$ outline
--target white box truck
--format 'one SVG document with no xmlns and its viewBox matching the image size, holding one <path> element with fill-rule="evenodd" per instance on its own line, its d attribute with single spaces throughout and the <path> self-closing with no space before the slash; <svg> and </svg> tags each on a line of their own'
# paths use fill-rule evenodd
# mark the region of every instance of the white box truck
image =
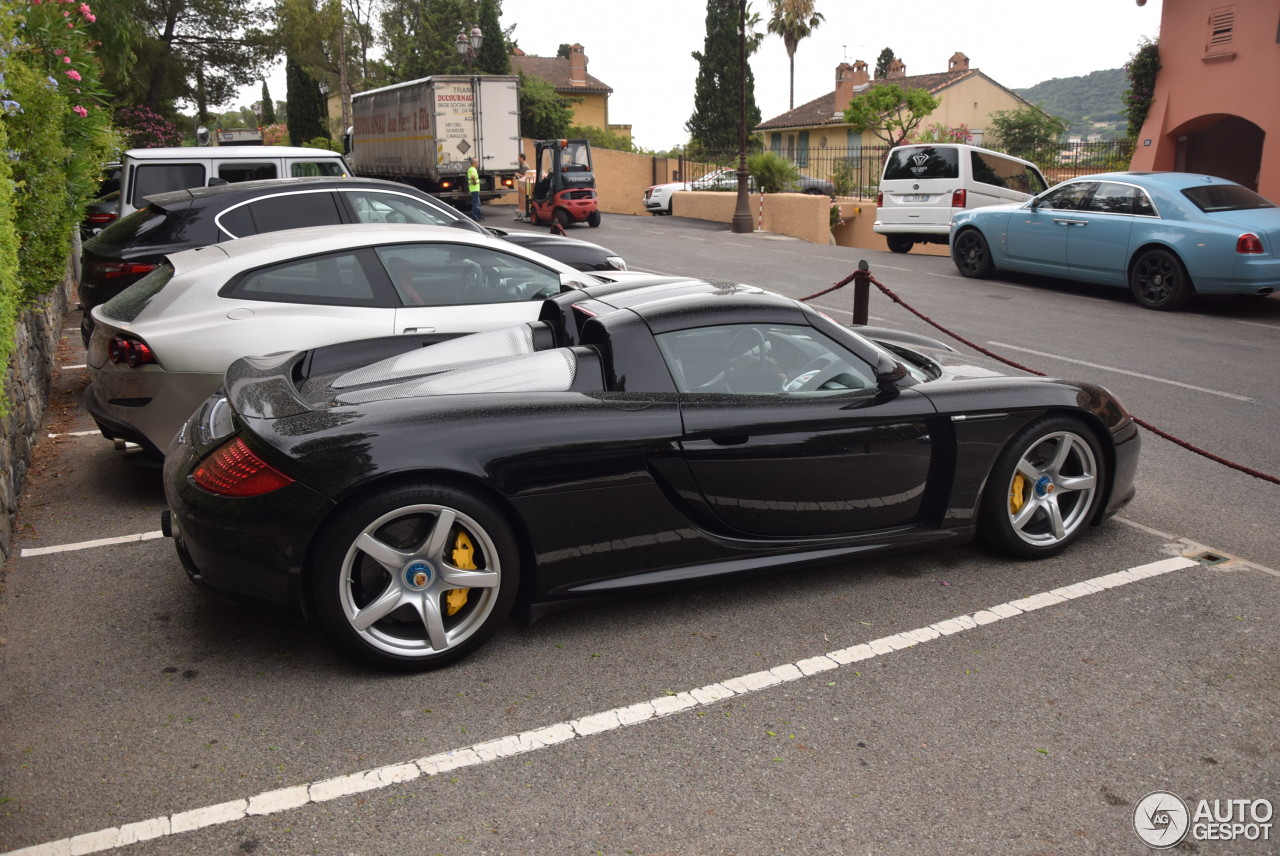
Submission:
<svg viewBox="0 0 1280 856">
<path fill-rule="evenodd" d="M 520 147 L 518 77 L 506 75 L 436 75 L 352 95 L 353 124 L 347 138 L 347 159 L 355 175 L 396 180 L 460 205 L 470 198 L 465 176 L 471 156 L 477 158 L 484 201 L 514 190 Z"/>
</svg>

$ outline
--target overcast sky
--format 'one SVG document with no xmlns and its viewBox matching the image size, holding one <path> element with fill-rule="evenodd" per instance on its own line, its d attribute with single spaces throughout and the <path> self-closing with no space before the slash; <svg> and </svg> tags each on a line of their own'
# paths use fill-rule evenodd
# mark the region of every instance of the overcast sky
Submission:
<svg viewBox="0 0 1280 856">
<path fill-rule="evenodd" d="M 873 69 L 882 48 L 889 47 L 906 65 L 907 75 L 943 72 L 952 53 L 964 52 L 974 67 L 1008 88 L 1024 88 L 1052 78 L 1071 77 L 1122 66 L 1144 38 L 1158 37 L 1162 0 L 1150 0 L 1140 8 L 1135 0 L 1076 0 L 1067 4 L 1039 0 L 913 0 L 906 2 L 873 2 L 869 0 L 816 0 L 816 8 L 826 19 L 796 50 L 795 102 L 797 106 L 835 89 L 835 66 L 862 59 Z M 582 43 L 589 61 L 588 72 L 613 89 L 609 109 L 610 122 L 631 125 L 636 145 L 661 151 L 687 141 L 684 125 L 692 112 L 697 65 L 690 53 L 704 48 L 706 4 L 697 0 L 575 0 L 569 3 L 540 0 L 502 0 L 502 25 L 515 25 L 514 38 L 527 55 L 554 56 L 560 43 Z M 765 120 L 788 111 L 788 60 L 780 38 L 768 34 L 751 62 L 756 84 L 756 101 Z M 273 99 L 285 99 L 283 70 L 269 78 Z M 769 0 L 752 0 L 752 6 L 767 20 Z M 248 104 L 260 97 L 260 87 L 242 94 Z"/>
</svg>

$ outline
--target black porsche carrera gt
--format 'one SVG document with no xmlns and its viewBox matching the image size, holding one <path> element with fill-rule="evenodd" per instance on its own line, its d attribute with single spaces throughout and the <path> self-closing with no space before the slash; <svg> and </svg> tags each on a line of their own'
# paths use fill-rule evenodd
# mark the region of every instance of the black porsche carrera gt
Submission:
<svg viewBox="0 0 1280 856">
<path fill-rule="evenodd" d="M 545 302 L 540 321 L 425 346 L 409 335 L 237 361 L 226 376 L 226 394 L 211 397 L 183 428 L 167 455 L 165 530 L 194 582 L 230 599 L 265 602 L 318 618 L 341 645 L 385 667 L 425 670 L 455 661 L 482 645 L 518 602 L 532 616 L 553 603 L 791 565 L 982 539 L 1004 552 L 1029 558 L 1053 555 L 1131 500 L 1140 443 L 1136 425 L 1113 395 L 1090 383 L 1022 376 L 961 355 L 928 338 L 878 329 L 844 327 L 799 302 L 751 287 L 675 278 L 568 292 Z"/>
</svg>

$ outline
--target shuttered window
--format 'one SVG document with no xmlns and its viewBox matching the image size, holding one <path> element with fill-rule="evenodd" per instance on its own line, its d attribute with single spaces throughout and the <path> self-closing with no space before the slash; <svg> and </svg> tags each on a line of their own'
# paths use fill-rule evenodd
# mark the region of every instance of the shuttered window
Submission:
<svg viewBox="0 0 1280 856">
<path fill-rule="evenodd" d="M 1229 51 L 1232 46 L 1237 6 L 1233 4 L 1212 9 L 1209 16 L 1207 40 L 1205 54 L 1214 54 Z"/>
</svg>

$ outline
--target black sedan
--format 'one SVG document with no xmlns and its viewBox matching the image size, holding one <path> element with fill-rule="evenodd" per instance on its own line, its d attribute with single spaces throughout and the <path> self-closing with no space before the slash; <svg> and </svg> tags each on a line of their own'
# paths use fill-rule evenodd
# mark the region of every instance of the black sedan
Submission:
<svg viewBox="0 0 1280 856">
<path fill-rule="evenodd" d="M 416 348 L 412 335 L 236 361 L 226 376 L 226 394 L 210 398 L 180 432 L 166 458 L 164 527 L 193 581 L 230 599 L 269 603 L 318 618 L 344 648 L 386 667 L 420 669 L 445 665 L 478 648 L 518 602 L 531 618 L 555 603 L 789 566 L 982 539 L 1003 552 L 1028 559 L 1055 554 L 1131 500 L 1140 443 L 1136 425 L 1111 393 L 1088 383 L 1015 375 L 972 361 L 928 339 L 882 330 L 844 328 L 803 304 L 759 289 L 697 280 L 656 279 L 643 287 L 606 285 L 549 299 L 538 321 Z"/>
<path fill-rule="evenodd" d="M 623 259 L 607 248 L 587 241 L 541 233 L 487 229 L 425 193 L 407 185 L 377 179 L 328 177 L 242 182 L 151 195 L 142 208 L 100 230 L 82 246 L 79 299 L 83 308 L 82 339 L 88 344 L 93 324 L 91 309 L 115 296 L 157 267 L 169 254 L 251 235 L 305 227 L 354 223 L 403 223 L 452 226 L 501 238 L 584 271 L 626 270 Z"/>
</svg>

